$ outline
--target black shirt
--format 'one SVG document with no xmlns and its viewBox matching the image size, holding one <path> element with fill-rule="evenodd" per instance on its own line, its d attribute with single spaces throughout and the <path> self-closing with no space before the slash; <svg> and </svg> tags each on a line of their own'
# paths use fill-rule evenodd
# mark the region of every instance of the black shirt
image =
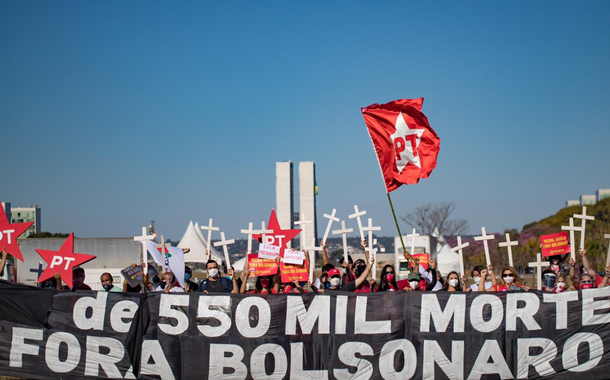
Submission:
<svg viewBox="0 0 610 380">
<path fill-rule="evenodd" d="M 329 288 L 325 290 L 332 291 L 339 291 L 354 292 L 356 289 L 356 281 L 352 281 L 348 283 L 344 283 L 339 286 L 340 287 L 335 289 Z"/>
<path fill-rule="evenodd" d="M 209 293 L 231 293 L 233 290 L 233 281 L 225 278 L 220 278 L 216 281 L 213 281 L 210 279 L 207 280 L 207 285 L 204 289 Z M 225 287 L 226 284 L 226 289 Z"/>
</svg>

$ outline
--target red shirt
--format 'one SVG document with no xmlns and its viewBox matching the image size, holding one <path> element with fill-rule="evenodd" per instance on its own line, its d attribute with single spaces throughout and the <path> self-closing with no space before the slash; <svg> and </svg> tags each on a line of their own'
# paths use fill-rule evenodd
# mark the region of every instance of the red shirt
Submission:
<svg viewBox="0 0 610 380">
<path fill-rule="evenodd" d="M 493 289 L 495 291 L 508 291 L 509 286 L 507 285 L 495 284 L 497 285 L 494 285 L 490 288 Z"/>
<path fill-rule="evenodd" d="M 371 292 L 371 287 L 369 282 L 368 281 L 364 281 L 354 292 Z"/>
</svg>

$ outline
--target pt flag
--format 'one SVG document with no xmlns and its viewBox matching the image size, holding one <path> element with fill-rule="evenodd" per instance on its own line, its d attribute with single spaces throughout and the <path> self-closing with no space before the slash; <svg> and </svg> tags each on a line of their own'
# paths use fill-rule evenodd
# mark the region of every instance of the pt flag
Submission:
<svg viewBox="0 0 610 380">
<path fill-rule="evenodd" d="M 421 111 L 423 103 L 423 98 L 417 99 L 406 99 L 396 100 L 382 105 L 374 104 L 361 109 L 366 125 L 377 155 L 388 193 L 398 188 L 403 184 L 415 184 L 422 178 L 427 178 L 436 166 L 437 158 L 440 148 L 440 139 L 436 133 L 430 126 L 426 117 Z"/>
</svg>

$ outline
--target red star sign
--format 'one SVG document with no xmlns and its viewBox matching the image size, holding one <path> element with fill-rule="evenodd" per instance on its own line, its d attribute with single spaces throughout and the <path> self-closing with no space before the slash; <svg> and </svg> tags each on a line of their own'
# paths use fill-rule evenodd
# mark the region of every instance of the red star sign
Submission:
<svg viewBox="0 0 610 380">
<path fill-rule="evenodd" d="M 275 211 L 272 209 L 267 229 L 274 231 L 270 234 L 266 234 L 267 242 L 262 242 L 264 243 L 277 246 L 284 248 L 287 248 L 287 243 L 295 237 L 301 232 L 301 229 L 292 229 L 282 230 L 279 224 Z M 253 234 L 253 239 L 260 241 L 262 234 Z"/>
<path fill-rule="evenodd" d="M 8 219 L 4 209 L 0 203 L 0 251 L 4 246 L 7 252 L 17 259 L 23 262 L 23 256 L 18 245 L 17 238 L 21 235 L 34 224 L 34 222 L 16 223 L 11 224 Z"/>
<path fill-rule="evenodd" d="M 46 261 L 48 265 L 44 272 L 39 277 L 38 282 L 41 283 L 53 277 L 58 271 L 61 275 L 61 277 L 68 286 L 72 289 L 73 281 L 73 267 L 83 264 L 96 258 L 96 256 L 86 254 L 74 253 L 74 233 L 71 233 L 58 251 L 45 250 L 41 249 L 36 249 L 36 252 Z"/>
</svg>

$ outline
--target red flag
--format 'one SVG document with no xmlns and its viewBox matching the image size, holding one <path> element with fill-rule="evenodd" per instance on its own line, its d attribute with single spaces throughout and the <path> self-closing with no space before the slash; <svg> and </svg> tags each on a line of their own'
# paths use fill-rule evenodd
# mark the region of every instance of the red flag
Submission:
<svg viewBox="0 0 610 380">
<path fill-rule="evenodd" d="M 437 157 L 440 147 L 440 139 L 430 126 L 426 117 L 421 111 L 423 98 L 418 99 L 406 99 L 396 100 L 382 105 L 374 104 L 361 109 L 366 125 L 377 155 L 388 193 L 398 188 L 403 184 L 415 184 L 422 178 L 427 178 L 436 166 Z"/>
</svg>

